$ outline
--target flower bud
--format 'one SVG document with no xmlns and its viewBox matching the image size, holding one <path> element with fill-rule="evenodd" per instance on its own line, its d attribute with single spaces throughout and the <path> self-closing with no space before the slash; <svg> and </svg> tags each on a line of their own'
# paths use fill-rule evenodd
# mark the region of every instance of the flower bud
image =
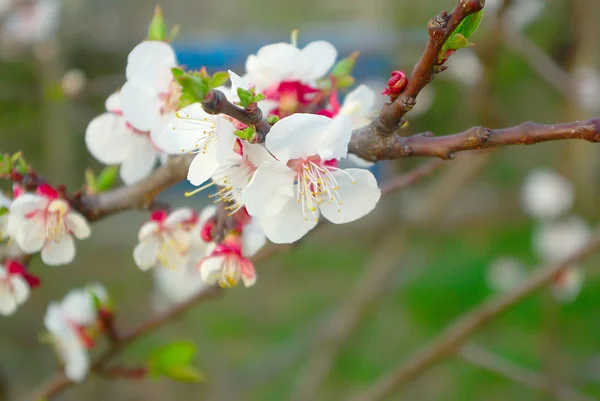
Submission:
<svg viewBox="0 0 600 401">
<path fill-rule="evenodd" d="M 388 81 L 388 86 L 382 93 L 383 95 L 387 95 L 394 99 L 398 97 L 406 87 L 408 83 L 408 77 L 404 71 L 395 70 L 391 73 L 391 77 Z"/>
</svg>

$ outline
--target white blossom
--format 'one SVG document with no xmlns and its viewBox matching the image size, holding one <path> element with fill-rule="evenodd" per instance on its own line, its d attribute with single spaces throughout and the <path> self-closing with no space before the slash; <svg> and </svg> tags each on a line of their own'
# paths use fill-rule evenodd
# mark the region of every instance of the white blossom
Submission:
<svg viewBox="0 0 600 401">
<path fill-rule="evenodd" d="M 528 174 L 523 184 L 521 191 L 521 204 L 524 210 L 531 216 L 537 219 L 551 219 L 556 218 L 570 210 L 573 204 L 574 190 L 570 182 L 561 176 L 548 169 L 535 169 Z"/>
<path fill-rule="evenodd" d="M 13 314 L 19 306 L 26 302 L 30 295 L 32 287 L 39 285 L 39 279 L 28 274 L 22 264 L 16 261 L 8 260 L 4 264 L 0 264 L 0 315 L 7 316 Z"/>
<path fill-rule="evenodd" d="M 548 262 L 559 262 L 571 256 L 580 249 L 588 240 L 591 234 L 591 230 L 587 223 L 581 218 L 577 216 L 570 216 L 562 220 L 542 223 L 533 231 L 533 244 L 534 252 L 541 261 Z"/>
<path fill-rule="evenodd" d="M 558 275 L 555 279 L 551 287 L 552 295 L 558 300 L 565 303 L 574 301 L 581 291 L 585 278 L 585 271 L 576 267 L 570 267 Z"/>
<path fill-rule="evenodd" d="M 523 282 L 527 275 L 527 272 L 525 266 L 521 261 L 514 258 L 506 257 L 499 257 L 490 263 L 487 269 L 487 283 L 494 291 L 503 292 L 508 292 Z"/>
</svg>

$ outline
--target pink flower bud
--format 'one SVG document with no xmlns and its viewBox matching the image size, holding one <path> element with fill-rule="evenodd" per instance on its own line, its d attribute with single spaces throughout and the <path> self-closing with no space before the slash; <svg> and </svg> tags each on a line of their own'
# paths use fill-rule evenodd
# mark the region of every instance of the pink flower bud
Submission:
<svg viewBox="0 0 600 401">
<path fill-rule="evenodd" d="M 152 213 L 151 216 L 150 220 L 159 223 L 164 221 L 168 216 L 168 212 L 163 210 L 157 210 Z"/>
<path fill-rule="evenodd" d="M 399 96 L 402 91 L 404 90 L 408 83 L 408 79 L 407 74 L 403 71 L 396 70 L 391 73 L 391 77 L 388 81 L 388 87 L 383 90 L 382 95 L 387 95 L 394 99 Z"/>
<path fill-rule="evenodd" d="M 213 239 L 212 235 L 212 231 L 216 224 L 216 220 L 215 218 L 211 218 L 203 225 L 201 231 L 200 235 L 203 241 L 207 242 L 211 242 Z"/>
</svg>

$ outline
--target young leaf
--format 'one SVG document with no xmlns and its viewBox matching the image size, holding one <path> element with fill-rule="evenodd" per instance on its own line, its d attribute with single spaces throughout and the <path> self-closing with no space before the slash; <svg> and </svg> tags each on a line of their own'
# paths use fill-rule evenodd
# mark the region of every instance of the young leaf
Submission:
<svg viewBox="0 0 600 401">
<path fill-rule="evenodd" d="M 356 60 L 359 55 L 360 51 L 356 51 L 346 58 L 339 61 L 332 69 L 331 74 L 336 77 L 340 77 L 348 75 L 351 75 L 356 62 Z"/>
<path fill-rule="evenodd" d="M 84 174 L 86 183 L 87 191 L 90 194 L 94 194 L 98 192 L 97 186 L 97 182 L 96 177 L 92 169 L 86 169 Z"/>
<path fill-rule="evenodd" d="M 107 190 L 113 187 L 117 180 L 119 168 L 116 166 L 108 166 L 103 169 L 100 173 L 97 178 L 96 184 L 96 188 L 98 192 L 102 192 Z"/>
<path fill-rule="evenodd" d="M 470 15 L 465 18 L 458 26 L 454 32 L 454 34 L 461 34 L 467 39 L 471 37 L 477 30 L 482 20 L 483 14 L 483 9 L 476 13 Z"/>
<path fill-rule="evenodd" d="M 164 376 L 168 377 L 176 381 L 185 382 L 202 382 L 206 381 L 206 377 L 204 373 L 192 366 L 186 365 L 181 366 L 175 366 L 170 368 L 164 372 Z"/>
<path fill-rule="evenodd" d="M 162 10 L 158 4 L 155 9 L 154 15 L 149 26 L 148 31 L 148 40 L 155 41 L 165 41 L 167 37 L 165 24 L 163 16 Z"/>
<path fill-rule="evenodd" d="M 213 89 L 223 85 L 229 80 L 229 74 L 225 71 L 219 71 L 215 73 L 214 73 L 211 79 L 210 84 L 211 89 Z"/>
<path fill-rule="evenodd" d="M 253 102 L 254 96 L 251 92 L 245 89 L 241 88 L 237 88 L 237 92 L 240 100 L 239 103 L 243 108 L 246 108 Z"/>
<path fill-rule="evenodd" d="M 196 352 L 196 348 L 194 344 L 190 342 L 175 342 L 159 348 L 154 351 L 148 363 L 150 371 L 157 371 L 163 373 L 173 367 L 188 365 L 192 360 Z"/>
</svg>

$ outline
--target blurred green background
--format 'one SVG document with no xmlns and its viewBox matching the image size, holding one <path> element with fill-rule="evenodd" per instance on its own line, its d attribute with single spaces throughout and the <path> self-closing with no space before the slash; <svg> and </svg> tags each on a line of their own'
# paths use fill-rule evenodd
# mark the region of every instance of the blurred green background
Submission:
<svg viewBox="0 0 600 401">
<path fill-rule="evenodd" d="M 308 359 L 328 349 L 328 344 L 317 348 L 314 340 L 348 298 L 355 297 L 363 276 L 385 273 L 385 285 L 379 285 L 356 327 L 349 335 L 313 400 L 340 400 L 372 383 L 436 335 L 455 318 L 493 294 L 485 280 L 488 263 L 505 254 L 535 265 L 530 236 L 535 223 L 519 208 L 519 189 L 525 173 L 537 166 L 553 168 L 575 184 L 577 212 L 593 226 L 598 219 L 598 148 L 583 142 L 555 142 L 528 147 L 514 147 L 460 157 L 420 184 L 386 198 L 371 215 L 345 227 L 328 227 L 303 241 L 298 248 L 258 264 L 259 283 L 251 289 L 237 288 L 188 312 L 185 316 L 135 344 L 121 359 L 130 365 L 143 361 L 155 347 L 173 340 L 192 340 L 199 347 L 197 364 L 210 377 L 206 384 L 183 384 L 160 380 L 140 383 L 93 378 L 61 395 L 60 400 L 280 400 L 298 398 Z M 599 90 L 585 90 L 595 85 L 580 72 L 600 69 L 600 2 L 591 0 L 511 1 L 513 10 L 486 14 L 470 57 L 459 58 L 430 85 L 431 107 L 415 117 L 408 114 L 410 132 L 430 130 L 438 134 L 458 132 L 474 125 L 506 127 L 530 120 L 542 123 L 564 122 L 599 115 Z M 0 152 L 23 151 L 27 159 L 52 183 L 65 183 L 71 189 L 81 186 L 85 167 L 101 168 L 85 150 L 84 135 L 88 121 L 103 110 L 104 99 L 122 84 L 127 53 L 143 38 L 155 4 L 145 0 L 62 0 L 56 27 L 31 44 L 3 32 L 0 70 Z M 262 44 L 288 40 L 291 29 L 300 28 L 300 39 L 319 37 L 364 53 L 357 66 L 371 82 L 386 82 L 389 65 L 410 71 L 421 52 L 426 39 L 425 26 L 431 15 L 454 6 L 455 0 L 305 0 L 301 1 L 232 0 L 208 1 L 173 0 L 162 4 L 169 23 L 182 25 L 177 43 L 200 48 L 208 43 L 255 52 Z M 30 267 L 42 277 L 43 285 L 15 316 L 3 319 L 0 335 L 0 368 L 4 399 L 21 399 L 57 369 L 52 349 L 37 342 L 47 303 L 61 298 L 70 289 L 94 280 L 104 282 L 118 304 L 117 326 L 125 329 L 148 318 L 152 312 L 152 276 L 137 269 L 131 257 L 139 226 L 148 215 L 140 212 L 128 212 L 95 224 L 91 239 L 80 244 L 74 264 L 62 267 L 46 267 L 36 258 Z M 557 383 L 566 383 L 593 397 L 600 397 L 600 279 L 597 256 L 586 261 L 587 276 L 580 296 L 571 304 L 558 304 L 542 292 L 531 297 L 477 333 L 471 341 L 523 367 L 534 370 Z M 416 400 L 531 400 L 552 398 L 450 356 L 389 399 Z M 74 67 L 85 74 L 85 85 L 75 94 L 66 93 L 62 77 Z M 423 160 L 403 160 L 381 166 L 381 182 L 413 167 Z M 185 200 L 182 189 L 163 195 L 172 204 L 205 205 L 202 195 Z M 539 12 L 523 25 L 521 20 L 533 3 L 541 4 Z M 18 5 L 14 5 L 0 19 L 6 25 Z"/>
</svg>

